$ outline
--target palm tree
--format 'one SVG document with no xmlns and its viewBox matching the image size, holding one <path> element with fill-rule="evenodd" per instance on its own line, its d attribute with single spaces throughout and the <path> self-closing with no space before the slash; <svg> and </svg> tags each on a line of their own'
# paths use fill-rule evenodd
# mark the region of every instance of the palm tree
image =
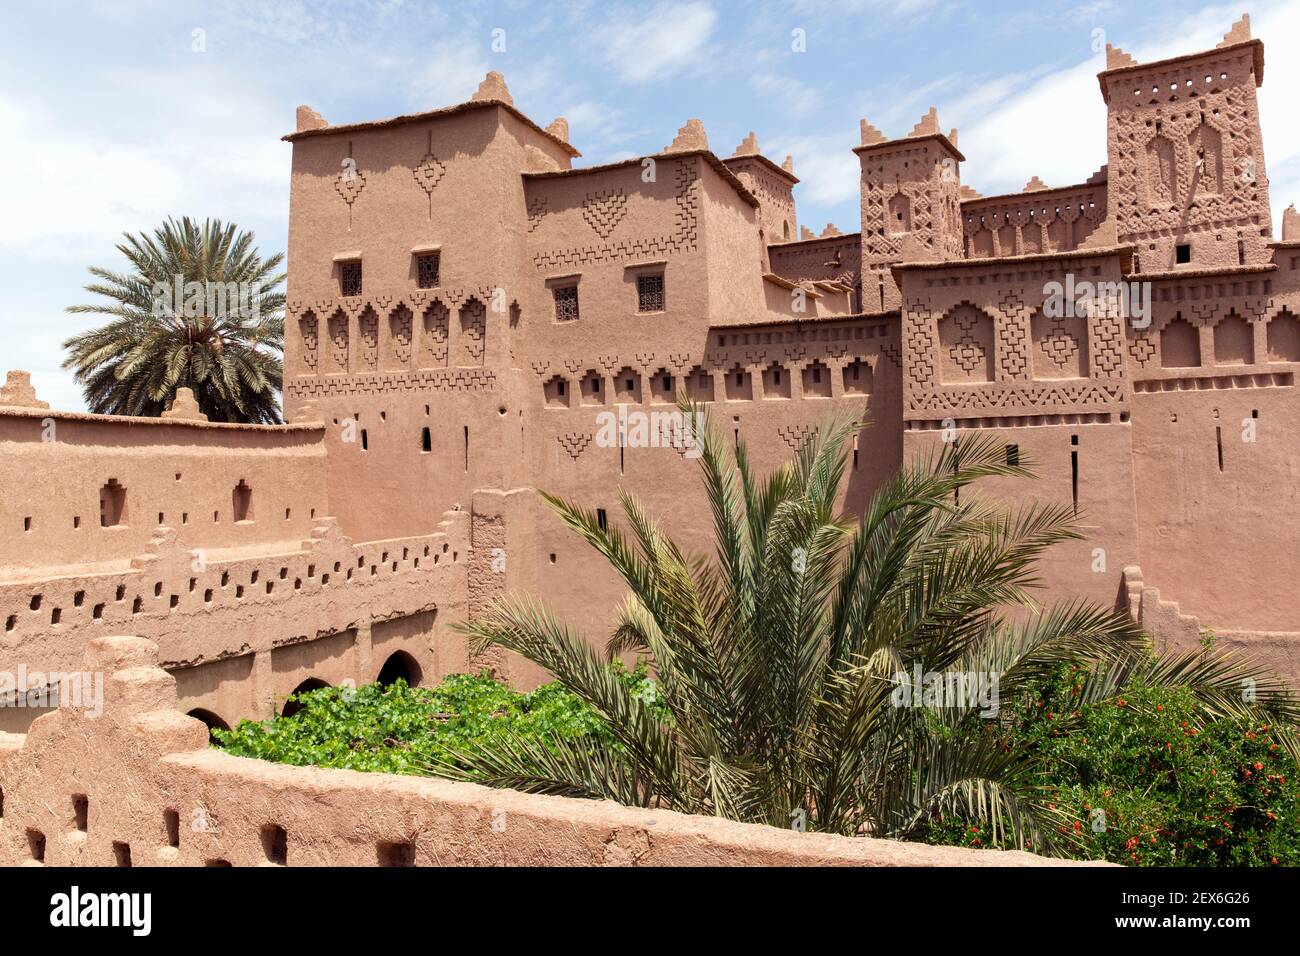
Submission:
<svg viewBox="0 0 1300 956">
<path fill-rule="evenodd" d="M 201 225 L 187 217 L 177 221 L 170 218 L 149 236 L 125 234 L 117 247 L 131 265 L 125 274 L 94 266 L 89 270 L 99 281 L 86 286 L 86 291 L 106 297 L 107 302 L 70 306 L 66 311 L 110 316 L 109 322 L 65 340 L 65 368 L 73 369 L 91 412 L 156 417 L 169 407 L 179 387 L 191 388 L 201 409 L 212 421 L 278 423 L 281 419 L 278 397 L 282 374 L 283 328 L 282 253 L 263 259 L 254 246 L 254 234 L 218 220 L 205 220 Z"/>
<path fill-rule="evenodd" d="M 996 843 L 1061 853 L 1070 838 L 1032 755 L 1011 751 L 1004 742 L 1008 716 L 989 717 L 984 701 L 923 700 L 936 706 L 900 706 L 908 674 L 998 675 L 998 698 L 1010 702 L 1040 684 L 1066 661 L 1087 664 L 1079 705 L 1111 698 L 1133 683 L 1189 685 L 1214 714 L 1253 714 L 1293 723 L 1298 713 L 1283 684 L 1218 656 L 1153 658 L 1141 634 L 1119 614 L 1077 600 L 1042 609 L 1029 597 L 1035 560 L 1052 545 L 1081 536 L 1069 508 L 1029 505 L 1010 511 L 980 498 L 970 486 L 992 476 L 1032 477 L 1025 465 L 1006 464 L 1003 446 L 977 440 L 947 444 L 939 454 L 906 467 L 876 493 L 861 517 L 835 517 L 833 505 L 845 471 L 844 441 L 857 425 L 829 423 L 784 465 L 763 480 L 755 478 L 743 443 L 735 447 L 706 426 L 700 458 L 716 543 L 713 559 L 688 557 L 630 495 L 620 495 L 627 532 L 570 502 L 544 495 L 565 523 L 608 560 L 630 589 L 603 654 L 530 598 L 506 596 L 461 628 L 477 651 L 494 644 L 539 664 L 594 709 L 610 733 L 586 739 L 530 739 L 502 734 L 429 770 L 437 775 L 526 791 L 595 798 L 838 834 L 917 838 L 945 814 L 988 825 Z M 654 672 L 653 694 L 638 693 L 609 665 L 614 655 L 646 654 Z M 1254 679 L 1255 703 L 1243 702 L 1240 681 Z M 700 422 L 703 408 L 683 402 L 681 410 Z"/>
</svg>

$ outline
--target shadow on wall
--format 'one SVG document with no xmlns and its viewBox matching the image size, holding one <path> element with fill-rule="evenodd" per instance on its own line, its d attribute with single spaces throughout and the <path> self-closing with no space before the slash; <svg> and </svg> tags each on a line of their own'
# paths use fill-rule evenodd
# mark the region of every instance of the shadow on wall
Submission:
<svg viewBox="0 0 1300 956">
<path fill-rule="evenodd" d="M 330 686 L 326 681 L 316 678 L 308 678 L 300 683 L 291 693 L 290 699 L 286 700 L 281 711 L 281 717 L 291 717 L 302 709 L 302 702 L 291 698 L 296 695 Z"/>
</svg>

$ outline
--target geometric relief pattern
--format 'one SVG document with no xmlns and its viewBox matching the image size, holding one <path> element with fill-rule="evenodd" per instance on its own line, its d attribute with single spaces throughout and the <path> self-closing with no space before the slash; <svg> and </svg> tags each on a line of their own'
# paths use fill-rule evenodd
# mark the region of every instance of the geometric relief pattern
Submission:
<svg viewBox="0 0 1300 956">
<path fill-rule="evenodd" d="M 1150 336 L 1144 332 L 1135 334 L 1129 345 L 1129 353 L 1139 365 L 1145 367 L 1155 355 L 1156 347 Z"/>
<path fill-rule="evenodd" d="M 446 168 L 444 163 L 430 151 L 424 155 L 421 161 L 413 170 L 414 179 L 423 191 L 430 195 L 445 173 Z"/>
<path fill-rule="evenodd" d="M 314 313 L 309 310 L 299 321 L 301 346 L 300 355 L 300 374 L 309 375 L 315 375 L 317 371 L 318 357 L 317 353 L 319 336 L 318 331 L 318 321 Z"/>
<path fill-rule="evenodd" d="M 448 363 L 449 309 L 442 303 L 434 300 L 423 313 L 423 327 L 421 339 L 421 354 L 420 367 L 425 368 L 442 368 Z"/>
<path fill-rule="evenodd" d="M 329 371 L 335 373 L 346 373 L 348 369 L 349 353 L 349 320 L 346 314 L 341 311 L 336 311 L 329 320 L 330 348 L 330 366 Z"/>
<path fill-rule="evenodd" d="M 548 270 L 596 262 L 609 262 L 634 257 L 642 260 L 647 256 L 696 251 L 698 241 L 698 227 L 700 204 L 699 190 L 694 188 L 699 181 L 699 174 L 692 160 L 677 160 L 674 175 L 676 190 L 674 201 L 677 208 L 673 216 L 674 226 L 670 234 L 609 241 L 597 244 L 548 250 L 534 255 L 533 262 L 537 270 Z M 584 203 L 584 219 L 587 211 Z"/>
<path fill-rule="evenodd" d="M 583 203 L 582 217 L 602 239 L 607 239 L 627 213 L 627 196 L 620 187 L 612 190 L 589 193 Z"/>
<path fill-rule="evenodd" d="M 527 205 L 528 231 L 533 232 L 540 224 L 546 213 L 547 207 L 547 199 L 544 197 L 537 197 L 528 201 Z"/>
<path fill-rule="evenodd" d="M 1112 405 L 1125 399 L 1123 383 L 1106 383 L 1084 380 L 1078 382 L 1047 385 L 1011 385 L 972 389 L 955 389 L 915 391 L 910 394 L 909 408 L 914 411 L 944 412 L 953 411 L 1017 410 L 1021 409 L 1042 410 L 1071 406 L 1085 406 Z"/>
<path fill-rule="evenodd" d="M 818 429 L 816 425 L 808 424 L 801 425 L 789 425 L 778 428 L 778 434 L 788 447 L 793 451 L 798 452 L 809 439 L 816 435 Z"/>
<path fill-rule="evenodd" d="M 366 306 L 359 319 L 360 351 L 361 367 L 366 370 L 375 370 L 378 366 L 378 315 L 371 306 Z"/>
<path fill-rule="evenodd" d="M 1122 350 L 1124 338 L 1123 324 L 1118 311 L 1104 307 L 1094 318 L 1094 329 L 1095 351 L 1085 369 L 1090 365 L 1092 374 L 1098 378 L 1122 378 L 1124 363 Z M 1086 325 L 1085 327 L 1085 347 L 1086 351 Z"/>
<path fill-rule="evenodd" d="M 943 381 L 956 384 L 992 381 L 994 343 L 993 324 L 991 317 L 970 305 L 963 304 L 939 321 L 940 357 L 943 370 Z"/>
<path fill-rule="evenodd" d="M 491 391 L 497 388 L 496 375 L 489 369 L 471 369 L 451 370 L 444 369 L 413 372 L 384 372 L 338 379 L 323 378 L 286 382 L 284 388 L 286 395 L 296 399 L 342 397 L 357 395 L 376 395 L 409 392 L 444 391 L 467 392 Z"/>
<path fill-rule="evenodd" d="M 1057 316 L 1049 319 L 1041 310 L 1031 318 L 1031 324 L 1034 347 L 1032 355 L 1034 379 L 1069 379 L 1086 377 L 1088 373 L 1087 352 L 1087 319 L 1079 316 Z"/>
<path fill-rule="evenodd" d="M 389 316 L 389 334 L 391 353 L 391 363 L 398 368 L 404 368 L 409 365 L 411 356 L 412 334 L 412 312 L 404 305 L 399 305 Z"/>
<path fill-rule="evenodd" d="M 471 298 L 460 310 L 459 316 L 458 355 L 457 365 L 462 366 L 481 365 L 483 361 L 486 324 L 486 306 L 476 298 Z"/>
<path fill-rule="evenodd" d="M 366 178 L 364 173 L 356 169 L 356 164 L 349 157 L 335 181 L 335 190 L 350 208 L 363 190 L 366 183 Z"/>
<path fill-rule="evenodd" d="M 997 325 L 997 338 L 999 345 L 999 360 L 1004 378 L 1008 380 L 1027 380 L 1029 360 L 1024 323 L 1019 313 L 1024 310 L 1019 308 L 1005 307 L 1002 321 Z"/>
<path fill-rule="evenodd" d="M 570 433 L 557 436 L 557 441 L 575 462 L 592 440 L 592 436 L 580 433 Z"/>
</svg>

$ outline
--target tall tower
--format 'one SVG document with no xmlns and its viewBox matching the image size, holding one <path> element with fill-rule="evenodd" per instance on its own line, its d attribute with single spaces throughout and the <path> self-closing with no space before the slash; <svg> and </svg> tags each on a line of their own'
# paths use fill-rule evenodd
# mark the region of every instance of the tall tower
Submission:
<svg viewBox="0 0 1300 956">
<path fill-rule="evenodd" d="M 936 108 L 932 108 L 905 138 L 889 140 L 865 120 L 861 120 L 861 145 L 853 149 L 861 163 L 862 305 L 866 313 L 899 309 L 902 300 L 889 268 L 903 261 L 937 261 L 962 258 L 963 249 L 960 207 L 960 163 L 965 158 L 957 149 L 955 128 L 946 136 L 940 132 Z"/>
<path fill-rule="evenodd" d="M 760 202 L 760 223 L 765 245 L 794 241 L 798 235 L 796 211 L 793 187 L 799 180 L 793 175 L 793 159 L 788 155 L 780 166 L 760 152 L 755 134 L 751 131 L 730 158 L 721 160 Z"/>
<path fill-rule="evenodd" d="M 1120 49 L 1107 45 L 1107 69 L 1098 76 L 1108 111 L 1109 205 L 1116 219 L 1118 241 L 1136 245 L 1135 271 L 1162 272 L 1185 268 L 1214 268 L 1267 263 L 1272 227 L 1256 91 L 1263 79 L 1263 43 L 1250 37 L 1249 16 L 1243 16 L 1213 50 L 1140 65 Z"/>
</svg>

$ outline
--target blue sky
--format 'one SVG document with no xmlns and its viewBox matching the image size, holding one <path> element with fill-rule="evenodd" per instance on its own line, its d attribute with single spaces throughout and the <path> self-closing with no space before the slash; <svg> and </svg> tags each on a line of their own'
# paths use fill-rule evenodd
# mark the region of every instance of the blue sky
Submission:
<svg viewBox="0 0 1300 956">
<path fill-rule="evenodd" d="M 1300 86 L 1300 0 L 1261 0 L 1246 5 L 1085 0 L 794 0 L 787 2 L 700 0 L 624 3 L 241 2 L 100 2 L 23 4 L 7 9 L 0 39 L 0 130 L 5 130 L 5 186 L 0 192 L 0 283 L 8 293 L 0 310 L 5 367 L 30 369 L 39 394 L 57 408 L 83 409 L 78 387 L 61 367 L 63 339 L 88 323 L 62 310 L 90 298 L 82 290 L 88 265 L 120 266 L 114 243 L 123 231 L 151 230 L 167 214 L 221 217 L 255 230 L 264 252 L 281 251 L 286 244 L 289 147 L 278 139 L 293 128 L 295 106 L 306 102 L 336 124 L 446 106 L 467 99 L 488 69 L 503 72 L 518 107 L 544 125 L 563 114 L 587 165 L 659 151 L 689 117 L 703 119 L 713 151 L 728 156 L 751 128 L 769 157 L 794 156 L 799 220 L 819 232 L 830 221 L 846 232 L 858 229 L 856 143 L 863 116 L 889 136 L 904 135 L 932 104 L 944 129 L 959 126 L 964 181 L 986 195 L 1019 190 L 1033 174 L 1052 186 L 1082 181 L 1105 162 L 1105 114 L 1095 77 L 1106 40 L 1147 61 L 1213 46 L 1244 10 L 1266 45 L 1267 68 L 1260 95 L 1274 212 L 1300 199 L 1300 128 L 1291 98 Z M 795 29 L 806 35 L 806 53 L 791 49 Z"/>
</svg>

